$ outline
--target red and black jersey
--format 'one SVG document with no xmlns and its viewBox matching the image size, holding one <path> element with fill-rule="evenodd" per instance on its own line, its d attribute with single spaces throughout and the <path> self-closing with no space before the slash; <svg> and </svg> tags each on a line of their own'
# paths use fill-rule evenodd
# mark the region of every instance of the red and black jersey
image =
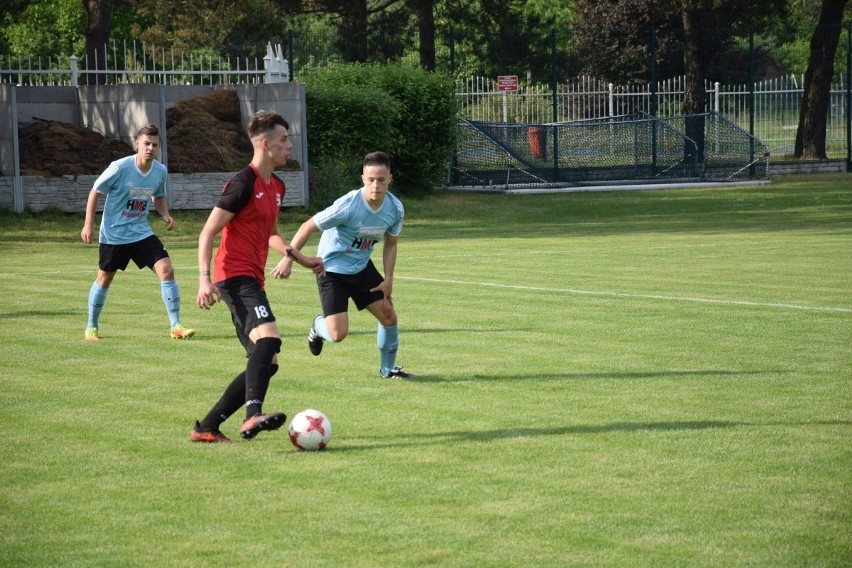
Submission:
<svg viewBox="0 0 852 568">
<path fill-rule="evenodd" d="M 231 178 L 225 185 L 215 206 L 235 214 L 231 221 L 224 227 L 220 244 L 214 260 L 214 273 L 216 282 L 239 276 L 249 276 L 256 279 L 263 288 L 265 281 L 265 268 L 268 256 L 269 238 L 276 226 L 279 212 L 285 193 L 285 186 L 277 176 L 272 175 L 269 183 L 265 182 L 251 163 Z"/>
</svg>

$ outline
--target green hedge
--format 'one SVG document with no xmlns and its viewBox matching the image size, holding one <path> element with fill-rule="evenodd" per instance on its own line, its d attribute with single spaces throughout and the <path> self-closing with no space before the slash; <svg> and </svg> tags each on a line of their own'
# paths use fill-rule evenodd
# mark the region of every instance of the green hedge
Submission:
<svg viewBox="0 0 852 568">
<path fill-rule="evenodd" d="M 406 195 L 424 195 L 431 191 L 449 163 L 455 143 L 457 108 L 451 79 L 445 75 L 427 72 L 404 64 L 335 64 L 313 71 L 305 77 L 309 155 L 311 163 L 320 168 L 339 167 L 354 168 L 354 172 L 321 172 L 320 177 L 330 184 L 334 180 L 345 180 L 337 191 L 329 187 L 311 188 L 312 193 L 342 193 L 359 185 L 360 161 L 367 152 L 384 150 L 391 156 L 395 193 Z M 312 205 L 321 205 L 312 198 Z"/>
</svg>

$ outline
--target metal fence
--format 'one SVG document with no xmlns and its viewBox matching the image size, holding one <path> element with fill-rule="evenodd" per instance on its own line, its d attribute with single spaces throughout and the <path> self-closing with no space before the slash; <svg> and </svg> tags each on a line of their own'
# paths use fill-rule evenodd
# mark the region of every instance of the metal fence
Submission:
<svg viewBox="0 0 852 568">
<path fill-rule="evenodd" d="M 461 117 L 470 120 L 488 122 L 548 124 L 627 115 L 638 112 L 651 114 L 654 107 L 656 116 L 663 118 L 681 115 L 686 78 L 678 77 L 657 83 L 656 90 L 649 85 L 618 86 L 593 77 L 580 77 L 571 82 L 557 83 L 555 90 L 547 85 L 519 84 L 516 91 L 501 91 L 497 78 L 473 77 L 456 80 L 456 93 L 462 103 Z M 788 76 L 756 83 L 754 89 L 754 135 L 768 145 L 774 156 L 793 155 L 803 89 L 803 77 Z M 723 85 L 717 82 L 705 84 L 706 112 L 716 112 L 736 123 L 746 131 L 750 131 L 750 111 L 752 94 L 750 85 Z M 832 84 L 827 122 L 826 143 L 828 156 L 841 158 L 846 156 L 847 88 L 842 77 L 841 82 Z"/>
<path fill-rule="evenodd" d="M 168 85 L 213 85 L 270 83 L 290 80 L 293 62 L 299 60 L 303 74 L 312 67 L 334 59 L 322 53 L 310 52 L 290 33 L 286 46 L 267 44 L 264 58 L 213 57 L 156 48 L 140 42 L 112 42 L 96 53 L 94 62 L 85 57 L 79 62 L 76 57 L 20 60 L 0 57 L 0 82 L 31 86 L 92 84 L 153 83 Z M 461 118 L 487 122 L 524 123 L 545 123 L 595 119 L 644 112 L 664 118 L 682 114 L 685 78 L 676 77 L 653 84 L 617 85 L 592 77 L 581 77 L 554 85 L 518 83 L 516 92 L 500 91 L 497 77 L 457 78 L 456 93 L 461 100 Z M 769 145 L 774 156 L 783 158 L 793 153 L 803 89 L 803 77 L 789 76 L 747 84 L 729 85 L 707 82 L 705 111 L 720 113 Z M 847 157 L 848 77 L 841 73 L 839 80 L 832 85 L 827 120 L 826 147 L 829 158 Z"/>
<path fill-rule="evenodd" d="M 134 41 L 129 43 L 112 42 L 96 53 L 92 61 L 85 55 L 80 61 L 76 56 L 52 58 L 30 58 L 25 60 L 0 57 L 0 83 L 12 83 L 22 86 L 75 86 L 83 84 L 126 84 L 153 83 L 165 85 L 216 85 L 288 82 L 290 78 L 289 62 L 284 56 L 281 45 L 267 44 L 264 58 L 227 58 L 207 56 L 202 54 L 168 51 Z"/>
</svg>

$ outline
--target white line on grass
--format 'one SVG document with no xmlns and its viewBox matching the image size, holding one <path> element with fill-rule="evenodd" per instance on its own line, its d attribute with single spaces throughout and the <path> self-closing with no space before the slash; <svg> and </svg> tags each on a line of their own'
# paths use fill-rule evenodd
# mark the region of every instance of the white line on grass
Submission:
<svg viewBox="0 0 852 568">
<path fill-rule="evenodd" d="M 851 308 L 807 306 L 798 304 L 775 303 L 690 297 L 684 297 L 650 294 L 642 294 L 561 288 L 553 288 L 457 280 L 401 276 L 397 274 L 394 278 L 407 280 L 448 284 L 549 292 L 558 292 L 570 294 L 660 300 L 747 306 L 780 308 L 809 311 L 852 313 Z M 0 277 L 42 276 L 93 272 L 93 268 L 84 270 L 68 270 L 25 272 L 12 273 L 8 272 L 0 272 Z M 175 266 L 176 270 L 194 269 L 194 266 Z M 129 271 L 132 276 L 137 271 Z"/>
<path fill-rule="evenodd" d="M 476 286 L 523 290 L 549 292 L 559 292 L 569 294 L 632 298 L 718 304 L 791 309 L 807 311 L 814 311 L 852 313 L 852 309 L 837 307 L 820 307 L 781 303 L 755 302 L 751 301 L 671 296 L 652 294 L 641 294 L 586 290 L 566 288 L 553 288 L 484 282 L 477 282 L 461 280 L 411 277 L 396 275 L 397 279 L 469 286 Z"/>
</svg>

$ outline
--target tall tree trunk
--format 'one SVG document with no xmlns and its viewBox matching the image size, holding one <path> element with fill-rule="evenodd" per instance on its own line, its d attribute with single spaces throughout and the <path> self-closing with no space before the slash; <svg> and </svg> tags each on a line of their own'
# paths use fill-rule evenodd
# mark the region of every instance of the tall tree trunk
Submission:
<svg viewBox="0 0 852 568">
<path fill-rule="evenodd" d="M 344 52 L 347 56 L 346 60 L 352 62 L 366 62 L 368 57 L 367 34 L 368 11 L 367 0 L 353 0 L 340 3 L 342 20 L 340 31 L 344 45 Z"/>
<path fill-rule="evenodd" d="M 419 37 L 419 60 L 421 68 L 434 72 L 436 64 L 435 43 L 435 31 L 434 8 L 435 0 L 410 0 L 410 5 L 413 9 L 417 17 Z"/>
<path fill-rule="evenodd" d="M 110 33 L 110 24 L 112 5 L 112 0 L 81 0 L 87 19 L 85 34 L 86 42 L 86 69 L 102 71 L 107 70 L 106 53 L 104 48 L 107 44 Z M 88 73 L 86 79 L 88 84 L 106 84 L 106 76 L 98 73 Z"/>
<path fill-rule="evenodd" d="M 686 116 L 686 136 L 696 143 L 697 149 L 687 141 L 684 146 L 684 158 L 687 163 L 700 163 L 704 160 L 705 100 L 705 70 L 701 56 L 702 48 L 699 30 L 701 11 L 695 0 L 684 0 L 682 4 L 682 23 L 684 34 L 684 57 L 685 79 L 684 112 Z"/>
<path fill-rule="evenodd" d="M 834 59 L 840 35 L 843 12 L 848 0 L 823 0 L 818 23 L 811 40 L 809 64 L 804 79 L 804 90 L 795 145 L 795 156 L 799 158 L 826 159 L 826 130 L 831 80 L 833 73 Z"/>
</svg>

